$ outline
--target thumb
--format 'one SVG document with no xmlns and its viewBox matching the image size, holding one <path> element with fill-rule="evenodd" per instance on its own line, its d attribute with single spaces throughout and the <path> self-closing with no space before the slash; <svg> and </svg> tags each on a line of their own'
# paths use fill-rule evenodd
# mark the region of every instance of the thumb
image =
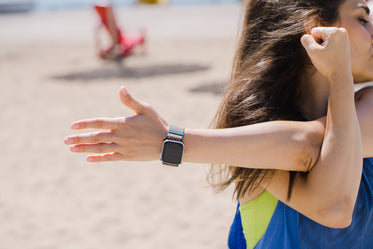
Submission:
<svg viewBox="0 0 373 249">
<path fill-rule="evenodd" d="M 308 54 L 309 54 L 316 49 L 320 47 L 320 46 L 312 35 L 306 34 L 301 37 L 301 42 L 303 46 L 306 50 Z"/>
<path fill-rule="evenodd" d="M 123 86 L 122 85 L 119 92 L 120 98 L 123 104 L 130 109 L 136 112 L 136 114 L 138 114 L 142 112 L 144 108 L 144 105 L 139 101 L 135 99 L 128 93 L 127 89 Z"/>
</svg>

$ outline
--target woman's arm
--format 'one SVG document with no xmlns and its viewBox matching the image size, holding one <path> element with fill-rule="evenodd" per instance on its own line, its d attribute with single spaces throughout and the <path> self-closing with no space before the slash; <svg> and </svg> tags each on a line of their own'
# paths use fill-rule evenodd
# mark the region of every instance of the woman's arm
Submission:
<svg viewBox="0 0 373 249">
<path fill-rule="evenodd" d="M 349 56 L 348 36 L 346 32 L 341 29 L 333 28 L 320 28 L 313 32 L 313 37 L 309 37 L 302 41 L 316 67 L 329 80 L 330 91 L 325 134 L 318 162 L 308 174 L 305 179 L 298 178 L 294 185 L 291 199 L 287 200 L 287 192 L 289 180 L 289 172 L 277 171 L 267 188 L 273 194 L 278 198 L 301 213 L 321 224 L 326 226 L 340 228 L 345 227 L 350 224 L 358 192 L 361 177 L 363 156 L 360 129 L 355 107 L 354 93 Z M 317 45 L 316 40 L 325 40 L 323 44 Z M 335 61 L 336 63 L 328 63 L 330 61 Z"/>
<path fill-rule="evenodd" d="M 324 131 L 324 126 L 322 120 L 308 122 L 280 121 L 269 122 L 234 128 L 224 129 L 186 129 L 185 138 L 185 161 L 189 162 L 204 163 L 212 163 L 238 166 L 242 167 L 268 169 L 274 169 L 301 171 L 305 172 L 310 170 L 317 162 Z"/>
<path fill-rule="evenodd" d="M 242 167 L 273 168 L 285 170 L 308 171 L 317 162 L 324 131 L 323 121 L 298 122 L 286 121 L 275 121 L 236 128 L 224 129 L 186 129 L 184 137 L 185 151 L 183 158 L 183 162 L 210 163 L 216 163 L 241 166 Z M 124 105 L 133 110 L 136 114 L 130 117 L 120 118 L 107 118 L 84 120 L 72 123 L 72 129 L 105 129 L 105 131 L 70 136 L 65 139 L 65 143 L 71 145 L 71 151 L 75 152 L 92 153 L 86 160 L 93 162 L 121 160 L 138 161 L 159 160 L 163 141 L 167 134 L 168 124 L 150 105 L 141 102 L 132 97 L 123 86 L 120 91 L 120 97 Z"/>
</svg>

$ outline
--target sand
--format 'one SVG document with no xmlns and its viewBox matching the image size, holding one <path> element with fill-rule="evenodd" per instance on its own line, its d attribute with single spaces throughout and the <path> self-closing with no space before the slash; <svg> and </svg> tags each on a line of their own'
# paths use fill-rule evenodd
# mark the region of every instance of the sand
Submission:
<svg viewBox="0 0 373 249">
<path fill-rule="evenodd" d="M 144 6 L 117 10 L 117 17 L 128 33 L 136 33 L 145 28 L 147 36 L 147 54 L 131 56 L 121 64 L 100 60 L 95 56 L 93 32 L 98 20 L 92 11 L 70 11 L 0 16 L 0 76 L 1 88 L 0 99 L 1 145 L 0 190 L 0 249 L 107 249 L 130 248 L 142 249 L 187 248 L 225 248 L 229 227 L 235 211 L 235 203 L 232 199 L 232 188 L 220 194 L 214 193 L 205 178 L 208 165 L 186 163 L 176 169 L 161 166 L 160 162 L 121 162 L 90 164 L 85 161 L 85 154 L 72 154 L 63 142 L 65 136 L 74 133 L 68 129 L 71 122 L 79 119 L 95 117 L 115 117 L 133 114 L 123 107 L 118 96 L 119 87 L 124 84 L 134 96 L 153 105 L 170 123 L 186 127 L 207 128 L 221 100 L 220 91 L 228 79 L 241 11 L 239 4 L 196 7 L 164 7 Z"/>
</svg>

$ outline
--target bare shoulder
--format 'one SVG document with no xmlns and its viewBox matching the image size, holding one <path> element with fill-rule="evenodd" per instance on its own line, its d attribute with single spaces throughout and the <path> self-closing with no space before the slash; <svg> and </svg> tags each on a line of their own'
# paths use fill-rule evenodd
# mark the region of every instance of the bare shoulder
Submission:
<svg viewBox="0 0 373 249">
<path fill-rule="evenodd" d="M 364 157 L 373 157 L 373 128 L 372 130 L 373 124 L 373 86 L 367 86 L 356 92 L 355 96 L 356 108 L 359 120 L 361 133 L 362 137 L 363 147 L 363 151 Z"/>
<path fill-rule="evenodd" d="M 366 104 L 373 104 L 373 84 L 362 88 L 355 93 L 355 100 L 357 104 L 365 103 Z"/>
</svg>

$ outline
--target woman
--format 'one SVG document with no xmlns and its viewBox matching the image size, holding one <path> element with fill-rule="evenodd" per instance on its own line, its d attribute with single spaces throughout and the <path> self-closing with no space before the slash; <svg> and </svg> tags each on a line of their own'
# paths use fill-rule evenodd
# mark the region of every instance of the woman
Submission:
<svg viewBox="0 0 373 249">
<path fill-rule="evenodd" d="M 281 0 L 251 0 L 247 6 L 245 21 L 235 59 L 231 80 L 216 119 L 216 129 L 210 130 L 187 129 L 177 134 L 185 145 L 184 161 L 240 166 L 225 168 L 229 170 L 227 178 L 221 167 L 214 165 L 212 174 L 222 180 L 215 185 L 222 189 L 235 182 L 235 195 L 241 204 L 250 206 L 242 209 L 242 223 L 248 248 L 351 248 L 339 246 L 341 236 L 352 237 L 358 248 L 369 248 L 373 243 L 370 235 L 373 213 L 354 210 L 355 205 L 372 207 L 373 203 L 361 204 L 373 200 L 373 194 L 358 194 L 360 185 L 360 192 L 367 193 L 369 184 L 373 179 L 373 167 L 369 160 L 362 159 L 373 156 L 373 96 L 373 92 L 370 88 L 360 91 L 354 99 L 354 83 L 373 80 L 372 38 L 373 26 L 368 20 L 369 11 L 364 0 Z M 65 141 L 74 152 L 101 153 L 87 157 L 88 161 L 131 160 L 155 160 L 162 149 L 162 140 L 169 135 L 167 131 L 168 124 L 149 106 L 134 99 L 122 88 L 120 94 L 123 103 L 137 114 L 128 118 L 83 120 L 72 124 L 72 129 L 103 128 L 110 131 L 70 136 Z M 359 233 L 346 227 L 357 223 L 361 219 L 366 220 L 366 225 Z M 264 211 L 260 220 L 249 219 L 259 210 Z M 310 236 L 309 230 L 316 231 L 317 236 Z M 275 120 L 298 120 L 297 122 Z"/>
<path fill-rule="evenodd" d="M 233 80 L 231 94 L 226 96 L 226 104 L 218 120 L 218 127 L 233 126 L 241 122 L 254 123 L 266 118 L 285 119 L 290 115 L 311 120 L 320 117 L 328 111 L 326 132 L 319 160 L 309 174 L 299 174 L 280 171 L 260 171 L 251 169 L 231 168 L 231 178 L 221 186 L 225 187 L 231 181 L 236 181 L 236 191 L 242 204 L 240 208 L 248 248 L 296 248 L 300 245 L 309 248 L 369 248 L 373 241 L 363 240 L 367 235 L 361 232 L 357 233 L 362 244 L 356 243 L 356 237 L 350 235 L 360 217 L 369 218 L 368 214 L 358 208 L 366 199 L 360 197 L 353 215 L 361 174 L 360 134 L 358 125 L 354 124 L 355 115 L 352 108 L 351 75 L 356 83 L 372 80 L 372 24 L 368 22 L 369 10 L 364 1 L 251 1 L 248 7 L 243 34 L 234 69 Z M 321 57 L 327 54 L 326 50 L 333 47 L 332 36 L 336 37 L 335 41 L 341 41 L 343 36 L 338 35 L 335 29 L 325 28 L 312 29 L 307 25 L 316 25 L 324 26 L 337 26 L 345 28 L 350 36 L 351 55 L 343 58 L 351 57 L 351 61 L 336 57 Z M 320 225 L 310 222 L 309 218 L 325 226 L 340 228 L 350 225 L 349 230 L 324 229 Z M 313 63 L 307 63 L 307 59 L 302 56 L 302 46 L 297 42 L 301 36 L 301 41 Z M 372 156 L 370 142 L 365 142 L 363 154 L 367 157 Z M 335 47 L 341 56 L 349 45 L 341 43 Z M 342 188 L 351 188 L 349 195 L 341 195 L 337 198 L 330 198 L 338 194 L 338 188 L 346 194 Z M 332 125 L 341 125 L 339 129 L 346 130 L 339 134 L 331 130 Z M 269 28 L 266 18 L 260 16 L 264 14 L 273 18 Z M 363 175 L 366 179 L 371 167 L 365 166 Z M 365 89 L 365 94 L 358 104 L 368 101 Z M 236 112 L 240 105 L 250 111 Z M 248 104 L 242 102 L 243 96 L 251 98 Z M 369 138 L 364 131 L 364 123 L 362 121 L 363 139 Z M 266 174 L 270 174 L 270 181 L 260 178 Z M 302 36 L 307 30 L 311 30 L 312 40 L 309 35 Z M 238 88 L 246 92 L 236 97 Z M 259 177 L 250 177 L 253 181 L 248 181 L 247 177 L 258 173 Z M 369 188 L 361 187 L 361 193 L 372 190 Z M 345 239 L 350 238 L 354 243 L 352 247 Z M 245 79 L 252 79 L 251 84 L 244 84 Z M 251 111 L 254 109 L 260 111 L 259 115 Z M 334 66 L 339 67 L 339 73 L 337 68 L 327 71 Z M 244 194 L 250 188 L 256 190 Z M 273 90 L 283 94 L 275 95 Z M 372 165 L 367 159 L 365 165 Z M 240 223 L 235 222 L 232 231 L 236 226 Z M 337 94 L 341 99 L 338 105 Z M 264 58 L 259 65 L 260 56 Z M 296 22 L 305 17 L 305 21 Z M 262 219 L 253 219 L 259 215 Z M 311 230 L 314 236 L 308 235 Z M 360 92 L 356 99 L 361 98 Z M 287 192 L 283 186 L 288 186 Z M 252 107 L 257 104 L 260 108 Z M 260 40 L 259 44 L 254 42 Z"/>
</svg>

